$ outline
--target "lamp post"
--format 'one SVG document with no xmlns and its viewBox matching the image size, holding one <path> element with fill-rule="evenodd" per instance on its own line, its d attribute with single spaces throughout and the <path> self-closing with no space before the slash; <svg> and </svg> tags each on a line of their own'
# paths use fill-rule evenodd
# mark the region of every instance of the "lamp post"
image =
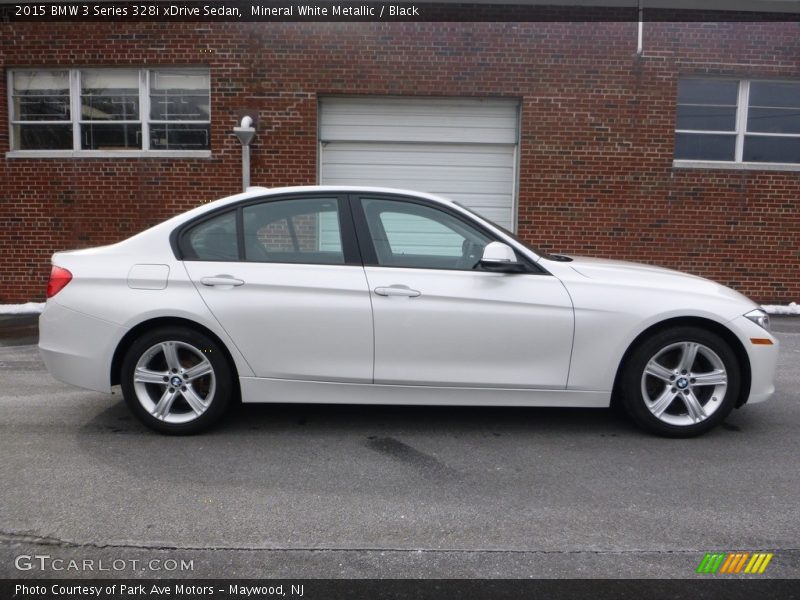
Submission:
<svg viewBox="0 0 800 600">
<path fill-rule="evenodd" d="M 250 144 L 255 135 L 255 129 L 253 126 L 253 119 L 249 116 L 244 116 L 239 126 L 232 129 L 234 133 L 242 144 L 242 181 L 243 191 L 246 191 L 250 184 Z"/>
</svg>

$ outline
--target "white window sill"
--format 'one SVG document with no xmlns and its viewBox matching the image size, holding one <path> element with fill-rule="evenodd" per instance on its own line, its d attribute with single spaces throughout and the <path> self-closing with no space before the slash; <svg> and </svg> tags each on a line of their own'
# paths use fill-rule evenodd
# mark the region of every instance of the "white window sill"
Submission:
<svg viewBox="0 0 800 600">
<path fill-rule="evenodd" d="M 207 150 L 155 150 L 149 151 L 135 150 L 131 151 L 73 150 L 18 150 L 6 152 L 6 158 L 47 159 L 80 158 L 125 159 L 158 158 L 211 158 L 211 151 Z"/>
<path fill-rule="evenodd" d="M 782 163 L 737 162 L 717 161 L 679 160 L 673 160 L 673 168 L 698 169 L 744 170 L 779 171 L 800 172 L 800 164 Z"/>
</svg>

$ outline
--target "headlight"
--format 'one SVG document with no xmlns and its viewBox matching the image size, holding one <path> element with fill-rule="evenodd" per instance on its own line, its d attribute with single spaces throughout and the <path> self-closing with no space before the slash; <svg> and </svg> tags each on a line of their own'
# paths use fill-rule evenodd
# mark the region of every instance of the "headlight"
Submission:
<svg viewBox="0 0 800 600">
<path fill-rule="evenodd" d="M 743 315 L 744 316 L 764 329 L 769 331 L 770 327 L 770 323 L 769 316 L 763 309 L 755 309 Z"/>
</svg>

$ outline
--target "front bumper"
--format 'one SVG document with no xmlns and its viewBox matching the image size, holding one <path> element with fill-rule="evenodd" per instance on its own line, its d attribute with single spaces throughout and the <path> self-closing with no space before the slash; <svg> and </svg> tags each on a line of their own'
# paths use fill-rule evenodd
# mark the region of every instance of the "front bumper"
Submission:
<svg viewBox="0 0 800 600">
<path fill-rule="evenodd" d="M 751 381 L 749 397 L 745 400 L 749 405 L 765 401 L 775 393 L 774 378 L 777 364 L 779 349 L 779 342 L 773 335 L 743 316 L 731 321 L 729 325 L 739 338 L 745 348 L 750 361 Z M 754 343 L 753 340 L 769 340 L 772 344 L 760 343 Z"/>
</svg>

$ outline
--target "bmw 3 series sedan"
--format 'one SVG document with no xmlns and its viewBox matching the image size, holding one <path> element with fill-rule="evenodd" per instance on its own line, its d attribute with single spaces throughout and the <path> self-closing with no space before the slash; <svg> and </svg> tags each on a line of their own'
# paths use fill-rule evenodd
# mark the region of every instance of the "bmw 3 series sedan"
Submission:
<svg viewBox="0 0 800 600">
<path fill-rule="evenodd" d="M 40 326 L 40 351 L 49 372 L 61 381 L 106 393 L 119 384 L 129 408 L 150 428 L 173 435 L 199 432 L 217 422 L 233 402 L 468 405 L 550 407 L 605 407 L 618 402 L 642 428 L 664 436 L 685 437 L 700 434 L 720 423 L 735 408 L 764 401 L 771 396 L 779 342 L 770 334 L 768 316 L 748 298 L 712 281 L 667 269 L 633 263 L 543 253 L 457 203 L 428 194 L 382 188 L 317 186 L 275 189 L 258 188 L 201 206 L 114 245 L 55 254 Z"/>
</svg>

